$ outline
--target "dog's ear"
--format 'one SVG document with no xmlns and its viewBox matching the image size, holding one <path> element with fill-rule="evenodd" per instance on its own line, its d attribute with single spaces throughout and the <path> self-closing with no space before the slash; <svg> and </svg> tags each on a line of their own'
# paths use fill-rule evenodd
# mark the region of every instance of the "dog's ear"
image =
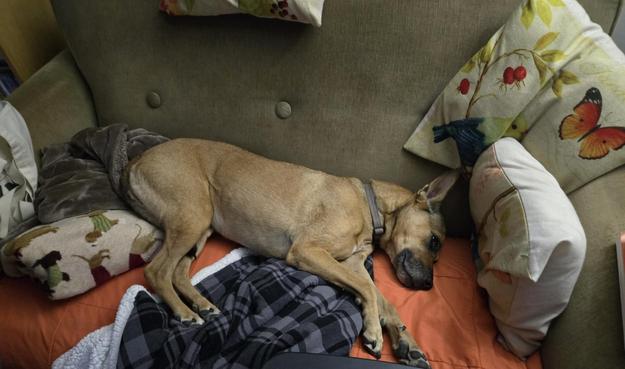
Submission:
<svg viewBox="0 0 625 369">
<path fill-rule="evenodd" d="M 415 198 L 418 206 L 423 210 L 427 210 L 432 213 L 439 211 L 441 203 L 449 191 L 453 186 L 457 180 L 460 174 L 460 170 L 451 170 L 438 177 L 418 191 Z"/>
</svg>

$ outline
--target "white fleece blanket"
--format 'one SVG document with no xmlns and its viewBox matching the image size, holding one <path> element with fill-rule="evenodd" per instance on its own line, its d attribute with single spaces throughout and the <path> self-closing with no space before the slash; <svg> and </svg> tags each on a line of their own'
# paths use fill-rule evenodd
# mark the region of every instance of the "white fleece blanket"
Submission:
<svg viewBox="0 0 625 369">
<path fill-rule="evenodd" d="M 132 285 L 126 292 L 120 302 L 114 323 L 110 324 L 92 332 L 83 338 L 78 344 L 55 360 L 52 366 L 53 369 L 112 369 L 116 368 L 120 344 L 123 332 L 134 305 L 135 297 L 140 291 L 146 291 L 145 287 L 138 285 Z M 239 248 L 234 250 L 215 263 L 202 269 L 192 277 L 192 283 L 195 285 L 207 277 L 219 271 L 232 263 L 252 254 L 247 248 Z"/>
</svg>

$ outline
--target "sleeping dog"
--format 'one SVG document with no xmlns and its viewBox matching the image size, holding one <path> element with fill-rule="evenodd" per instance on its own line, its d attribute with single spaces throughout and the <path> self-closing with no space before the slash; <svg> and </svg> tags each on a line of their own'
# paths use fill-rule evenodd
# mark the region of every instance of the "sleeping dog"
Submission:
<svg viewBox="0 0 625 369">
<path fill-rule="evenodd" d="M 194 139 L 176 139 L 154 147 L 129 164 L 124 173 L 123 183 L 125 195 L 134 209 L 150 221 L 164 229 L 165 237 L 163 247 L 145 269 L 146 280 L 171 308 L 180 320 L 201 323 L 219 310 L 192 286 L 188 274 L 191 261 L 201 250 L 207 238 L 215 231 L 263 255 L 283 259 L 291 266 L 314 274 L 354 294 L 362 307 L 363 321 L 363 343 L 372 354 L 379 358 L 383 341 L 382 326 L 388 331 L 395 355 L 402 363 L 428 369 L 429 363 L 411 335 L 407 332 L 396 311 L 379 292 L 364 267 L 364 261 L 377 244 L 389 255 L 398 279 L 408 288 L 428 290 L 433 286 L 433 267 L 445 234 L 444 222 L 439 212 L 439 205 L 458 177 L 458 172 L 448 172 L 414 193 L 397 185 L 381 181 L 366 183 L 354 178 L 338 177 L 292 164 L 270 160 L 225 143 Z M 190 302 L 190 307 L 184 304 L 177 292 Z"/>
</svg>

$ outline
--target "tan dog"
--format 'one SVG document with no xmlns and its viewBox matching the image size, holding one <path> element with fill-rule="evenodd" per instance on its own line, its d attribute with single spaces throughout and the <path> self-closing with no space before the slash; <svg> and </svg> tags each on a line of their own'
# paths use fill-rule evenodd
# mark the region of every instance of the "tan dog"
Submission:
<svg viewBox="0 0 625 369">
<path fill-rule="evenodd" d="M 374 250 L 372 216 L 362 181 L 355 178 L 338 177 L 291 164 L 269 160 L 228 144 L 196 139 L 176 139 L 152 148 L 129 165 L 124 176 L 126 196 L 136 210 L 166 232 L 163 247 L 145 270 L 146 279 L 182 321 L 203 322 L 201 315 L 206 319 L 219 310 L 193 287 L 187 274 L 192 258 L 199 253 L 210 234 L 215 231 L 263 255 L 285 259 L 288 264 L 319 276 L 332 283 L 353 293 L 362 304 L 364 345 L 374 355 L 379 358 L 383 342 L 382 325 L 388 330 L 394 351 L 399 360 L 409 365 L 430 368 L 423 353 L 405 328 L 396 311 L 379 292 L 364 267 L 364 260 Z M 432 267 L 445 234 L 444 222 L 438 211 L 439 205 L 458 177 L 458 172 L 449 172 L 415 193 L 396 185 L 380 181 L 372 181 L 372 187 L 386 231 L 381 235 L 380 244 L 393 262 L 398 279 L 406 286 L 417 289 L 431 289 L 433 281 Z M 176 290 L 191 304 L 192 310 L 178 298 Z"/>
</svg>

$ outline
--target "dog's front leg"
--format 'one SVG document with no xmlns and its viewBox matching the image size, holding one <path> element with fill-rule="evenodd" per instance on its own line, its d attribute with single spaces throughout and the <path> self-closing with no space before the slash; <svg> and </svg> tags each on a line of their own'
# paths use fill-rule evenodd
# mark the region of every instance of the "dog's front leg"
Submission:
<svg viewBox="0 0 625 369">
<path fill-rule="evenodd" d="M 363 330 L 362 334 L 364 346 L 376 357 L 380 359 L 383 342 L 382 329 L 380 325 L 376 289 L 371 279 L 353 272 L 345 266 L 338 262 L 324 246 L 315 242 L 297 242 L 292 245 L 286 258 L 287 263 L 301 270 L 315 274 L 329 282 L 348 290 L 357 296 L 362 302 L 363 324 Z"/>
<path fill-rule="evenodd" d="M 396 357 L 401 363 L 423 369 L 430 369 L 430 365 L 421 349 L 406 328 L 393 305 L 389 303 L 381 293 L 378 288 L 374 285 L 378 307 L 380 324 L 386 329 L 391 339 L 392 348 Z M 341 263 L 354 273 L 370 280 L 371 279 L 364 265 L 364 261 L 370 252 L 360 252 L 353 255 Z"/>
<path fill-rule="evenodd" d="M 423 369 L 430 369 L 430 366 L 423 352 L 410 333 L 406 329 L 406 327 L 399 316 L 394 306 L 388 302 L 376 287 L 378 305 L 380 312 L 380 318 L 382 326 L 386 329 L 391 339 L 393 351 L 395 356 L 401 363 Z"/>
</svg>

